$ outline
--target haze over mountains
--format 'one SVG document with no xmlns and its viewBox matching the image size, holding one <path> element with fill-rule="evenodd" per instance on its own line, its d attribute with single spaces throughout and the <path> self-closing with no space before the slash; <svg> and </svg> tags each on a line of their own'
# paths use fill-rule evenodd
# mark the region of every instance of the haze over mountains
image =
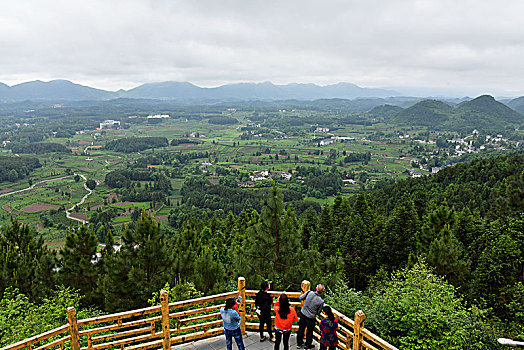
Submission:
<svg viewBox="0 0 524 350">
<path fill-rule="evenodd" d="M 213 88 L 202 88 L 187 82 L 172 82 L 148 83 L 129 90 L 107 91 L 77 84 L 67 80 L 56 80 L 44 82 L 38 80 L 11 86 L 0 83 L 0 102 L 13 102 L 29 100 L 77 101 L 88 100 L 105 100 L 119 98 L 155 99 L 166 100 L 191 101 L 203 100 L 232 101 L 261 100 L 286 100 L 290 99 L 305 100 L 312 100 L 326 98 L 354 99 L 359 98 L 380 98 L 403 95 L 400 93 L 392 90 L 369 88 L 363 88 L 350 83 L 340 83 L 332 85 L 322 86 L 311 84 L 298 84 L 276 85 L 269 82 L 259 83 L 245 83 L 229 84 Z"/>
<path fill-rule="evenodd" d="M 524 97 L 499 101 L 488 95 L 475 98 L 424 99 L 415 97 L 403 96 L 397 91 L 383 89 L 365 88 L 349 83 L 320 86 L 313 84 L 297 84 L 277 85 L 269 82 L 229 84 L 213 88 L 202 88 L 187 82 L 165 82 L 144 84 L 129 90 L 109 91 L 88 87 L 65 80 L 54 80 L 49 82 L 35 81 L 27 82 L 12 86 L 0 83 L 0 103 L 28 104 L 65 103 L 77 106 L 94 103 L 134 105 L 135 103 L 146 104 L 199 104 L 234 103 L 239 105 L 274 106 L 284 104 L 298 106 L 341 109 L 347 112 L 365 113 L 371 117 L 385 118 L 402 125 L 413 126 L 425 126 L 437 130 L 467 130 L 477 128 L 485 129 L 518 128 L 524 125 Z"/>
</svg>

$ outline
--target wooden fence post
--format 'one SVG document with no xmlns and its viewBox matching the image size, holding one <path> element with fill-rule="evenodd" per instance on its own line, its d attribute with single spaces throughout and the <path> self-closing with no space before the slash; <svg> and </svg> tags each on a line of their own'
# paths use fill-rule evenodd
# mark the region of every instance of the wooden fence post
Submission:
<svg viewBox="0 0 524 350">
<path fill-rule="evenodd" d="M 241 302 L 239 306 L 239 311 L 241 318 L 241 330 L 242 334 L 245 334 L 246 326 L 246 295 L 245 291 L 246 291 L 245 286 L 246 282 L 244 277 L 239 277 L 238 280 L 238 292 L 240 297 L 241 295 Z"/>
<path fill-rule="evenodd" d="M 365 315 L 363 311 L 359 310 L 355 313 L 354 326 L 353 346 L 353 350 L 362 350 L 362 346 L 361 342 L 363 339 L 363 334 L 361 333 L 361 329 L 364 328 L 364 323 Z"/>
<path fill-rule="evenodd" d="M 79 334 L 76 316 L 76 310 L 74 307 L 71 307 L 67 308 L 67 315 L 69 326 L 69 330 L 71 338 L 71 346 L 72 350 L 80 350 L 79 339 Z"/>
<path fill-rule="evenodd" d="M 161 307 L 162 319 L 163 344 L 163 350 L 168 350 L 171 348 L 170 337 L 169 310 L 168 293 L 166 290 L 162 290 L 160 294 Z"/>
<path fill-rule="evenodd" d="M 301 288 L 302 294 L 303 294 L 310 290 L 310 286 L 311 284 L 309 281 L 305 280 L 304 279 L 301 283 Z M 301 308 L 304 304 L 305 300 L 302 300 L 301 303 Z"/>
</svg>

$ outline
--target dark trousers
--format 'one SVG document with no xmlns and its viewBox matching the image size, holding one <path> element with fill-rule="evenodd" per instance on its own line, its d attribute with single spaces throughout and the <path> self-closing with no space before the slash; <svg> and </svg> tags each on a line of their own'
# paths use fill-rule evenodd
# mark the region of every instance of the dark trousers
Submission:
<svg viewBox="0 0 524 350">
<path fill-rule="evenodd" d="M 244 350 L 245 348 L 243 343 L 242 334 L 240 327 L 238 329 L 234 330 L 230 330 L 224 329 L 224 331 L 226 339 L 226 346 L 227 350 L 232 350 L 232 338 L 234 338 L 238 347 L 239 350 Z"/>
<path fill-rule="evenodd" d="M 320 345 L 320 350 L 327 350 L 328 348 L 328 347 L 324 346 L 325 345 Z M 336 350 L 337 347 L 335 346 L 329 346 L 329 349 L 330 350 Z"/>
<path fill-rule="evenodd" d="M 287 331 L 281 331 L 277 329 L 275 329 L 275 336 L 276 340 L 275 341 L 274 350 L 279 350 L 279 346 L 282 338 L 283 338 L 283 344 L 284 350 L 288 350 L 289 348 L 289 339 L 291 334 L 291 330 Z"/>
<path fill-rule="evenodd" d="M 268 324 L 267 325 L 269 336 L 271 338 L 273 337 L 272 328 L 272 324 L 271 315 L 270 313 L 266 314 L 262 313 L 259 317 L 260 324 L 259 325 L 260 338 L 263 338 L 264 334 L 264 325 Z"/>
<path fill-rule="evenodd" d="M 309 318 L 302 315 L 300 318 L 299 323 L 299 327 L 297 335 L 297 345 L 303 345 L 304 332 L 307 328 L 306 335 L 305 347 L 309 347 L 312 346 L 313 337 L 313 333 L 315 325 L 315 318 Z"/>
</svg>

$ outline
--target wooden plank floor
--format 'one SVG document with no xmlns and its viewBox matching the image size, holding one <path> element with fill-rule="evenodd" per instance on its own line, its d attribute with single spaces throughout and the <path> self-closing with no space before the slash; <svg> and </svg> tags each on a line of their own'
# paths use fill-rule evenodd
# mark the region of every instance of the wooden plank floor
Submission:
<svg viewBox="0 0 524 350">
<path fill-rule="evenodd" d="M 172 350 L 222 350 L 226 349 L 225 340 L 225 335 L 197 341 L 191 343 L 179 345 L 172 347 Z M 274 349 L 274 343 L 267 340 L 263 342 L 259 342 L 259 334 L 254 332 L 248 332 L 243 337 L 243 341 L 247 350 L 270 350 Z M 289 342 L 289 346 L 290 350 L 296 350 L 296 333 L 292 333 Z M 233 343 L 232 350 L 238 350 L 237 346 L 233 338 Z M 283 349 L 283 345 L 280 343 L 280 349 Z"/>
</svg>

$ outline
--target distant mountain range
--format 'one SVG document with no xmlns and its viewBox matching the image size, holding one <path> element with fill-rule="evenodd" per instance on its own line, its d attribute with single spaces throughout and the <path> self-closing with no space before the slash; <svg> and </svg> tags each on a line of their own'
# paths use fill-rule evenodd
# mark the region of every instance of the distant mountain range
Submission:
<svg viewBox="0 0 524 350">
<path fill-rule="evenodd" d="M 10 87 L 0 82 L 0 102 L 14 102 L 30 100 L 37 101 L 50 101 L 59 102 L 64 101 L 105 100 L 120 98 L 149 99 L 184 101 L 233 101 L 266 100 L 287 100 L 291 99 L 302 100 L 330 99 L 381 98 L 401 95 L 400 93 L 390 90 L 370 88 L 363 88 L 350 83 L 340 83 L 332 85 L 322 86 L 311 84 L 298 84 L 276 85 L 269 82 L 259 83 L 246 83 L 230 84 L 212 88 L 202 88 L 187 82 L 165 82 L 144 84 L 130 90 L 108 91 L 77 84 L 67 80 L 56 80 L 44 82 L 38 80 L 23 83 Z"/>
</svg>

